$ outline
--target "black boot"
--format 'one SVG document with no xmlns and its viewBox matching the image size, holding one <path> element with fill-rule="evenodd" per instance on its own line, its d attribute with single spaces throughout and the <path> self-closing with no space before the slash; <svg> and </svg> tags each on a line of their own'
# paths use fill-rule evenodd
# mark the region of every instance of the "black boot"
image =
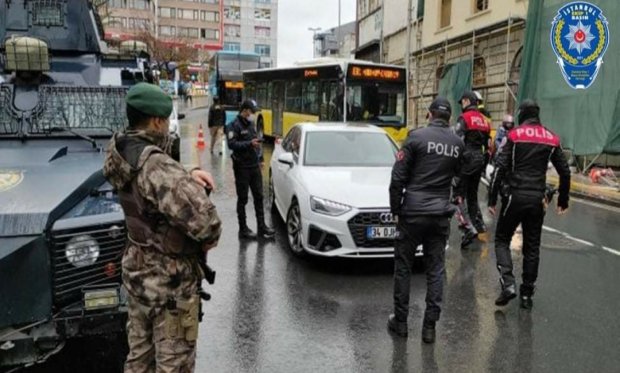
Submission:
<svg viewBox="0 0 620 373">
<path fill-rule="evenodd" d="M 422 339 L 424 343 L 431 344 L 435 342 L 436 332 L 435 326 L 436 324 L 437 323 L 433 322 L 424 321 L 423 324 L 422 335 Z"/>
<path fill-rule="evenodd" d="M 256 233 L 253 232 L 248 226 L 244 224 L 242 225 L 240 224 L 239 234 L 239 238 L 242 239 L 256 239 L 257 237 Z"/>
<path fill-rule="evenodd" d="M 391 314 L 388 319 L 388 329 L 393 332 L 397 335 L 401 337 L 405 337 L 405 339 L 408 335 L 408 327 L 407 322 L 402 322 L 397 320 L 394 314 Z"/>
<path fill-rule="evenodd" d="M 495 300 L 495 305 L 500 306 L 506 306 L 510 301 L 516 297 L 516 292 L 515 287 L 514 285 L 511 285 L 504 287 L 499 297 Z"/>
<path fill-rule="evenodd" d="M 482 215 L 479 211 L 479 213 L 474 220 L 474 226 L 478 233 L 483 233 L 487 232 L 487 228 Z"/>
<path fill-rule="evenodd" d="M 461 245 L 461 249 L 464 249 L 472 243 L 477 237 L 477 232 L 473 227 L 469 227 L 465 232 L 462 237 Z"/>
<path fill-rule="evenodd" d="M 270 227 L 265 223 L 264 212 L 260 211 L 261 212 L 257 211 L 257 218 L 258 236 L 261 238 L 266 239 L 270 239 L 274 237 L 275 235 L 275 231 L 274 229 Z"/>
<path fill-rule="evenodd" d="M 520 287 L 520 305 L 522 309 L 531 310 L 533 307 L 533 302 L 532 298 L 534 291 L 534 287 L 535 286 L 531 285 L 522 284 Z"/>
</svg>

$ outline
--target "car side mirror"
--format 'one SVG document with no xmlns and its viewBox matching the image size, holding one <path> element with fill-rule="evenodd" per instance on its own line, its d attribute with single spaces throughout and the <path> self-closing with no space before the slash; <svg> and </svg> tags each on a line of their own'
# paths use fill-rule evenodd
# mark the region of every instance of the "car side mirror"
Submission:
<svg viewBox="0 0 620 373">
<path fill-rule="evenodd" d="M 293 167 L 294 163 L 294 158 L 292 153 L 288 152 L 287 152 L 279 155 L 278 160 L 279 163 L 286 164 L 290 166 L 291 167 Z"/>
<path fill-rule="evenodd" d="M 180 120 L 185 119 L 186 115 L 182 113 L 179 113 L 178 116 L 178 120 Z"/>
</svg>

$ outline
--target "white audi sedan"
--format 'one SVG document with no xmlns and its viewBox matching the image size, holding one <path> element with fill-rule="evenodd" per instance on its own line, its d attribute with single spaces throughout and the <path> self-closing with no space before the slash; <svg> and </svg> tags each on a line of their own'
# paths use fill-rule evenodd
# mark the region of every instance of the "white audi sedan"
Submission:
<svg viewBox="0 0 620 373">
<path fill-rule="evenodd" d="M 398 148 L 385 131 L 373 125 L 333 123 L 302 123 L 293 127 L 282 141 L 276 143 L 270 166 L 270 180 L 269 187 L 272 206 L 280 215 L 285 222 L 289 246 L 294 254 L 302 256 L 308 254 L 333 257 L 366 258 L 393 257 L 396 222 L 389 209 L 389 186 L 392 168 Z"/>
</svg>

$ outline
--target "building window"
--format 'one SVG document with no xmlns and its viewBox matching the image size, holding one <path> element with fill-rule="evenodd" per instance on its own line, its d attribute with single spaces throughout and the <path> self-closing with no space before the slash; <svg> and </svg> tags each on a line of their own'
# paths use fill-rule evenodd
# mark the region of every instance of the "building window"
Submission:
<svg viewBox="0 0 620 373">
<path fill-rule="evenodd" d="M 225 42 L 223 46 L 223 49 L 226 51 L 240 51 L 241 49 L 240 43 L 234 42 Z"/>
<path fill-rule="evenodd" d="M 159 13 L 160 17 L 165 18 L 176 18 L 176 9 L 174 8 L 159 7 Z"/>
<path fill-rule="evenodd" d="M 201 3 L 215 4 L 219 4 L 219 0 L 200 0 Z"/>
<path fill-rule="evenodd" d="M 146 0 L 127 0 L 128 4 L 128 7 L 133 9 L 148 10 L 149 8 L 149 2 Z"/>
<path fill-rule="evenodd" d="M 255 36 L 260 37 L 270 37 L 271 35 L 271 28 L 269 27 L 255 26 L 254 31 L 255 29 Z"/>
<path fill-rule="evenodd" d="M 127 26 L 127 18 L 121 17 L 108 17 L 106 21 L 106 23 L 109 27 L 114 28 L 126 28 Z"/>
<path fill-rule="evenodd" d="M 147 19 L 135 18 L 128 18 L 128 27 L 129 29 L 140 30 L 147 30 L 149 27 L 149 22 Z"/>
<path fill-rule="evenodd" d="M 254 18 L 258 20 L 270 20 L 271 18 L 271 11 L 268 9 L 255 9 L 254 14 Z"/>
<path fill-rule="evenodd" d="M 259 67 L 260 68 L 271 68 L 272 66 L 271 62 L 260 62 Z"/>
<path fill-rule="evenodd" d="M 215 29 L 201 29 L 201 37 L 202 39 L 215 40 L 219 40 L 220 36 L 220 31 Z"/>
<path fill-rule="evenodd" d="M 111 8 L 126 8 L 126 4 L 125 0 L 110 0 L 108 3 Z"/>
<path fill-rule="evenodd" d="M 450 0 L 441 0 L 440 22 L 440 28 L 448 27 L 450 25 L 451 21 L 451 15 L 452 1 Z"/>
<path fill-rule="evenodd" d="M 227 7 L 225 8 L 224 9 L 224 17 L 227 19 L 236 20 L 240 20 L 241 18 L 241 11 L 240 7 Z"/>
<path fill-rule="evenodd" d="M 271 0 L 255 0 L 255 3 L 270 4 L 271 2 Z"/>
<path fill-rule="evenodd" d="M 489 4 L 489 0 L 474 0 L 475 5 L 474 12 L 475 13 L 483 11 L 488 9 Z"/>
<path fill-rule="evenodd" d="M 255 47 L 255 53 L 260 55 L 263 56 L 270 56 L 270 45 L 258 44 L 256 44 Z"/>
<path fill-rule="evenodd" d="M 219 22 L 220 18 L 220 16 L 219 12 L 209 11 L 200 11 L 200 19 L 201 21 L 214 22 Z"/>
<path fill-rule="evenodd" d="M 176 36 L 176 30 L 175 26 L 160 26 L 160 35 L 163 36 Z"/>
<path fill-rule="evenodd" d="M 484 57 L 477 55 L 474 57 L 473 68 L 473 85 L 474 87 L 478 86 L 482 86 L 486 84 L 486 65 Z"/>
<path fill-rule="evenodd" d="M 179 27 L 178 32 L 178 37 L 195 38 L 199 38 L 199 29 L 197 28 L 187 28 Z"/>
<path fill-rule="evenodd" d="M 226 24 L 224 28 L 225 36 L 232 37 L 241 37 L 241 26 L 237 25 Z"/>
<path fill-rule="evenodd" d="M 198 10 L 184 9 L 178 9 L 177 12 L 177 18 L 181 19 L 190 20 L 199 20 L 199 12 Z"/>
</svg>

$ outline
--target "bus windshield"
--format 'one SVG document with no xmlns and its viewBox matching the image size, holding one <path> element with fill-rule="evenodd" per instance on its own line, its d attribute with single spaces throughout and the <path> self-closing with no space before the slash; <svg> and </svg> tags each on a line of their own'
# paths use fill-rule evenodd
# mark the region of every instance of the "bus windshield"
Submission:
<svg viewBox="0 0 620 373">
<path fill-rule="evenodd" d="M 405 87 L 398 85 L 375 83 L 361 82 L 363 83 L 353 82 L 347 85 L 347 121 L 368 121 L 395 124 L 404 124 L 405 114 Z"/>
</svg>

